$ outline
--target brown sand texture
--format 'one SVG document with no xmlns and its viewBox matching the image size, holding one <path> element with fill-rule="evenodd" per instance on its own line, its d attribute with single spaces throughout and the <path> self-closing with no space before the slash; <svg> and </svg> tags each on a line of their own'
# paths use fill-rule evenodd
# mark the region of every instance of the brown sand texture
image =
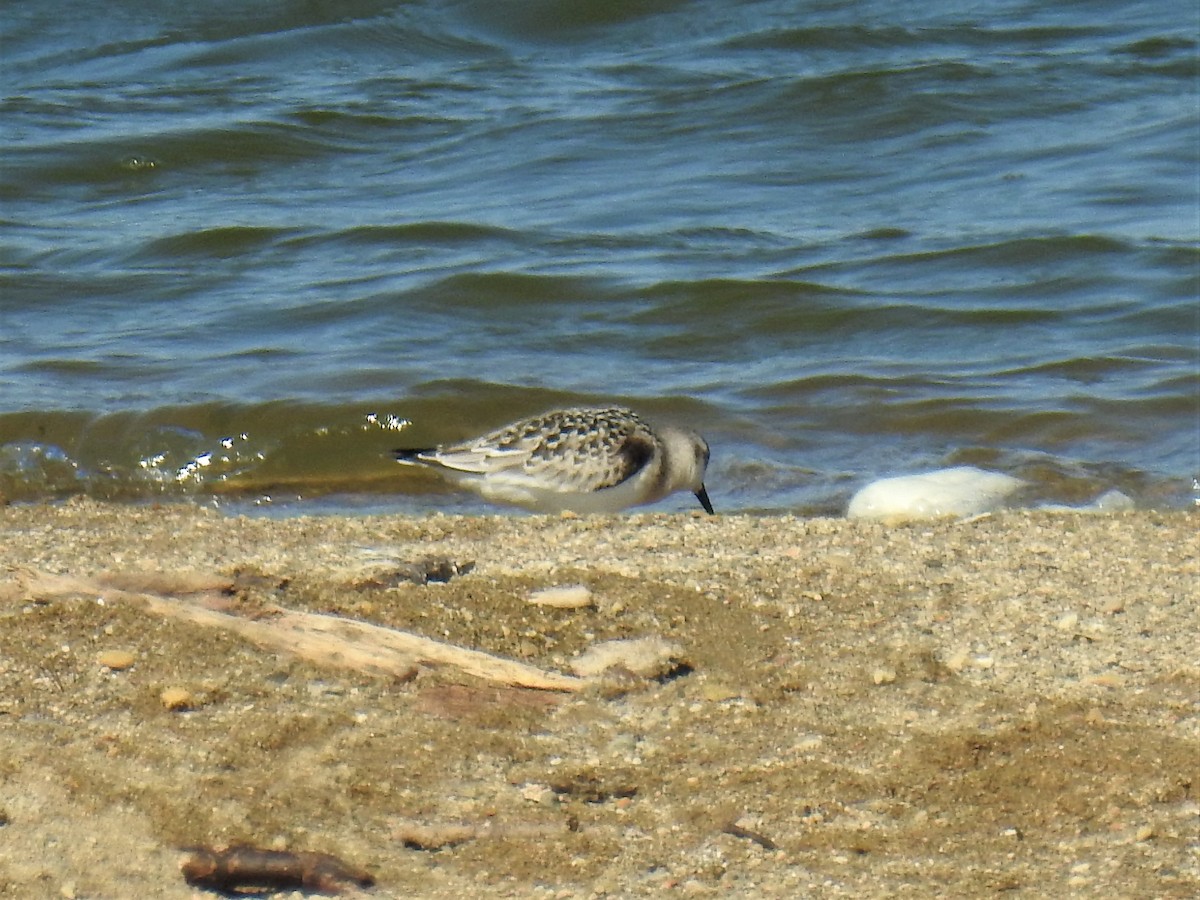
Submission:
<svg viewBox="0 0 1200 900">
<path fill-rule="evenodd" d="M 375 877 L 374 888 L 346 887 L 344 896 L 399 897 L 1200 897 L 1200 556 L 1194 511 L 1090 514 L 1011 511 L 969 520 L 901 524 L 750 516 L 234 517 L 193 505 L 125 506 L 81 501 L 0 508 L 0 896 L 19 898 L 196 898 L 218 896 L 184 882 L 186 849 L 238 846 L 332 855 Z"/>
</svg>

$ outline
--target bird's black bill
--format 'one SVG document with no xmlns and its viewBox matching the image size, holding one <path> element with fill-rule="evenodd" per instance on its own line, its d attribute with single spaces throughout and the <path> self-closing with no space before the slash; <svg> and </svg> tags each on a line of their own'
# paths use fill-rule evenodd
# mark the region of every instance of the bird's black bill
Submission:
<svg viewBox="0 0 1200 900">
<path fill-rule="evenodd" d="M 398 448 L 392 451 L 395 459 L 404 462 L 416 462 L 421 455 L 432 452 L 429 448 L 413 449 Z"/>
<path fill-rule="evenodd" d="M 699 490 L 695 492 L 695 495 L 700 502 L 702 506 L 708 514 L 714 514 L 714 510 L 711 503 L 704 485 Z"/>
</svg>

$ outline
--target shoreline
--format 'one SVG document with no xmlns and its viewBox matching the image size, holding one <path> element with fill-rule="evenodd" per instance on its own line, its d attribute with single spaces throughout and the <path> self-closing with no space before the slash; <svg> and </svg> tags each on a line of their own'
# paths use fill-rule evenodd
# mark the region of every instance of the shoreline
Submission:
<svg viewBox="0 0 1200 900">
<path fill-rule="evenodd" d="M 234 516 L 192 505 L 133 506 L 80 501 L 0 509 L 0 815 L 0 887 L 28 897 L 203 896 L 179 876 L 180 847 L 237 843 L 337 854 L 375 875 L 374 897 L 531 896 L 885 896 L 913 890 L 962 894 L 1188 896 L 1200 891 L 1200 744 L 1196 516 L 1189 511 L 1074 514 L 1011 510 L 962 522 L 884 523 L 830 519 L 641 513 L 627 516 Z M 677 647 L 681 662 L 661 678 L 614 675 L 574 694 L 492 684 L 445 666 L 422 666 L 408 679 L 304 661 L 219 630 L 161 617 L 122 599 L 117 586 L 190 603 L 207 591 L 253 611 L 275 606 L 366 621 L 563 674 L 587 650 L 604 641 L 655 636 Z M 591 606 L 556 609 L 527 602 L 541 588 L 585 584 Z M 405 845 L 411 827 L 466 829 L 463 840 L 430 852 Z M 448 562 L 446 582 L 413 578 L 413 565 Z M 112 652 L 131 658 L 118 669 L 99 662 Z M 189 699 L 172 709 L 163 698 L 173 688 Z"/>
</svg>

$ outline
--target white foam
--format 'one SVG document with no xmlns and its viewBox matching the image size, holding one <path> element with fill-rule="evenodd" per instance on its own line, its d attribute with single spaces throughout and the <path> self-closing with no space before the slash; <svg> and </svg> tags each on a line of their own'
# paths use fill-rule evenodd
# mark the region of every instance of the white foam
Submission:
<svg viewBox="0 0 1200 900">
<path fill-rule="evenodd" d="M 998 508 L 1009 495 L 1025 483 L 1021 480 L 1005 474 L 985 471 L 971 466 L 961 466 L 917 474 L 883 479 L 868 484 L 853 496 L 847 508 L 847 517 L 906 520 L 977 515 Z"/>
<path fill-rule="evenodd" d="M 1131 498 L 1120 491 L 1112 488 L 1087 504 L 1076 506 L 1057 504 L 1047 504 L 1036 507 L 1042 511 L 1075 513 L 1082 512 L 1109 512 L 1133 509 L 1136 505 Z"/>
</svg>

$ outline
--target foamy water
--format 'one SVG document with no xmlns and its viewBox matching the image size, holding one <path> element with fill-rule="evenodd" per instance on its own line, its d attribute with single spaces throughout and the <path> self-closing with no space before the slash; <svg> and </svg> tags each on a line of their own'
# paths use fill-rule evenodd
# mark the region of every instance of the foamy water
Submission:
<svg viewBox="0 0 1200 900">
<path fill-rule="evenodd" d="M 714 449 L 707 485 L 719 510 L 839 511 L 855 488 L 877 476 L 970 464 L 1028 481 L 1031 500 L 1077 501 L 1116 487 L 1143 505 L 1187 505 L 1199 466 L 1198 416 L 1197 17 L 1167 3 L 1074 6 L 925 4 L 919 11 L 885 4 L 547 2 L 498 13 L 492 3 L 284 5 L 49 2 L 4 9 L 0 206 L 0 495 L 20 500 L 84 493 L 135 500 L 167 495 L 278 503 L 322 497 L 336 507 L 479 508 L 392 463 L 395 442 L 450 442 L 549 407 L 616 402 L 702 431 Z"/>
</svg>

